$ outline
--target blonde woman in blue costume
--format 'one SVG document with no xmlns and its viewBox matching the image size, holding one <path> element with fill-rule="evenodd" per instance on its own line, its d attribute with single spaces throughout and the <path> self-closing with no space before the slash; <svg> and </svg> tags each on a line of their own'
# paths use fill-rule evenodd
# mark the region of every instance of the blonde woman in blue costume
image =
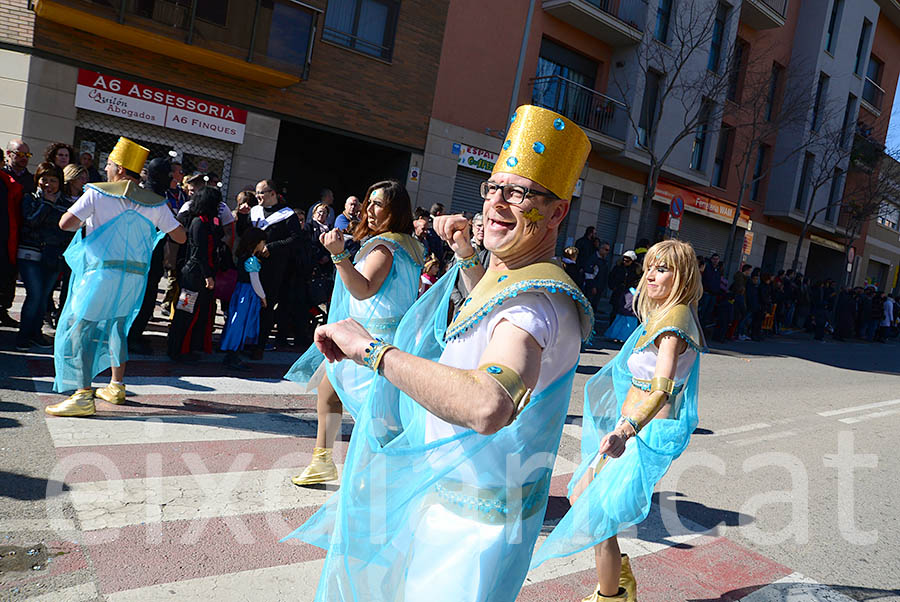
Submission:
<svg viewBox="0 0 900 602">
<path fill-rule="evenodd" d="M 531 563 L 533 568 L 549 558 L 565 556 L 594 546 L 598 579 L 597 589 L 582 602 L 637 601 L 635 582 L 627 556 L 620 554 L 616 533 L 644 520 L 649 512 L 653 490 L 672 462 L 685 449 L 696 426 L 700 354 L 707 349 L 695 309 L 703 291 L 695 253 L 690 244 L 676 240 L 666 240 L 651 247 L 644 258 L 644 272 L 638 286 L 634 309 L 641 322 L 617 356 L 586 384 L 581 463 L 569 484 L 570 510 L 548 538 Z"/>
<path fill-rule="evenodd" d="M 338 276 L 333 293 L 329 313 L 329 324 L 352 317 L 381 339 L 390 342 L 401 319 L 417 298 L 423 259 L 423 247 L 412 237 L 413 223 L 410 197 L 397 180 L 385 180 L 372 185 L 367 192 L 361 213 L 364 217 L 353 233 L 354 238 L 363 243 L 356 256 L 355 266 L 345 248 L 343 233 L 336 229 L 322 234 L 319 241 L 331 254 Z M 340 428 L 344 407 L 355 418 L 374 376 L 370 369 L 348 362 L 323 364 L 324 355 L 312 344 L 285 376 L 294 382 L 317 383 L 317 412 L 318 422 L 316 442 L 311 463 L 301 474 L 293 477 L 292 482 L 300 487 L 336 480 L 339 474 L 331 456 L 333 445 Z"/>
</svg>

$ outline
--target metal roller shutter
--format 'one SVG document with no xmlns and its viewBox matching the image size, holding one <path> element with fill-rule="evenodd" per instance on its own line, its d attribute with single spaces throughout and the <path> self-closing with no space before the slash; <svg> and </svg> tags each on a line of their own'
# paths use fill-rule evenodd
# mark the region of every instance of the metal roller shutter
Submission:
<svg viewBox="0 0 900 602">
<path fill-rule="evenodd" d="M 463 167 L 458 167 L 454 183 L 453 196 L 451 202 L 450 213 L 457 213 L 468 212 L 475 214 L 482 211 L 483 204 L 483 200 L 480 195 L 480 186 L 482 182 L 488 179 L 489 174 L 475 170 Z"/>
<path fill-rule="evenodd" d="M 691 213 L 686 211 L 683 215 L 680 230 L 677 234 L 677 238 L 691 243 L 698 255 L 708 257 L 714 253 L 718 253 L 723 261 L 730 230 L 730 224 Z M 739 227 L 736 231 L 736 236 L 739 241 L 743 241 L 744 229 Z M 741 251 L 741 244 L 736 244 L 734 250 L 734 259 L 737 260 Z"/>
<path fill-rule="evenodd" d="M 223 197 L 228 199 L 228 186 L 234 147 L 233 143 L 136 121 L 128 120 L 91 111 L 77 109 L 74 147 L 77 153 L 83 140 L 95 143 L 95 166 L 102 172 L 105 164 L 101 162 L 115 146 L 119 136 L 124 136 L 150 149 L 151 153 L 150 157 L 166 156 L 173 149 L 183 152 L 182 166 L 185 174 L 189 174 L 195 171 L 212 171 L 219 174 L 223 185 L 222 189 Z"/>
<path fill-rule="evenodd" d="M 598 218 L 595 232 L 597 237 L 602 241 L 609 243 L 611 249 L 614 247 L 616 240 L 621 214 L 621 207 L 601 202 L 598 207 Z"/>
</svg>

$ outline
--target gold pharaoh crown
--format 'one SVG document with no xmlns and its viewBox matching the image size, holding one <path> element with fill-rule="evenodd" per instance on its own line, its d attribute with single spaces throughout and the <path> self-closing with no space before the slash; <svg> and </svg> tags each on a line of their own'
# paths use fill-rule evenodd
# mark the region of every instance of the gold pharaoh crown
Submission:
<svg viewBox="0 0 900 602">
<path fill-rule="evenodd" d="M 570 200 L 590 151 L 590 142 L 581 128 L 567 118 L 552 111 L 531 105 L 522 105 L 511 117 L 509 130 L 492 173 L 510 173 L 522 176 L 538 183 L 560 198 Z"/>
<path fill-rule="evenodd" d="M 146 148 L 124 137 L 120 137 L 115 147 L 109 156 L 109 160 L 122 167 L 136 173 L 140 173 L 146 161 L 150 151 Z"/>
</svg>

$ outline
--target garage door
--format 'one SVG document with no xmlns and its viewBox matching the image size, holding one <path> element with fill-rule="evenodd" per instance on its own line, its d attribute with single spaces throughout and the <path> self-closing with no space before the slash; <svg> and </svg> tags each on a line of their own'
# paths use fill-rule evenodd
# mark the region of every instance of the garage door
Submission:
<svg viewBox="0 0 900 602">
<path fill-rule="evenodd" d="M 456 177 L 454 183 L 453 195 L 450 208 L 452 213 L 458 213 L 469 212 L 473 214 L 481 212 L 483 205 L 483 200 L 480 195 L 480 184 L 489 178 L 489 174 L 475 170 L 463 167 L 458 167 Z"/>
</svg>

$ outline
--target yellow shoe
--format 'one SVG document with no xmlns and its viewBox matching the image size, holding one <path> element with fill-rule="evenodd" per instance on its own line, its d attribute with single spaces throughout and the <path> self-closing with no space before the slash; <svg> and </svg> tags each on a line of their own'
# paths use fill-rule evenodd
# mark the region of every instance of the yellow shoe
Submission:
<svg viewBox="0 0 900 602">
<path fill-rule="evenodd" d="M 126 390 L 124 384 L 111 383 L 110 384 L 96 391 L 95 396 L 115 405 L 123 404 L 125 400 Z"/>
<path fill-rule="evenodd" d="M 93 399 L 94 394 L 92 389 L 79 389 L 75 393 L 65 400 L 57 404 L 45 407 L 45 412 L 51 415 L 63 417 L 69 417 L 90 416 L 95 414 L 95 407 Z"/>
<path fill-rule="evenodd" d="M 606 601 L 613 602 L 632 602 L 625 590 L 621 588 L 619 590 L 615 596 L 601 596 L 597 590 L 590 596 L 583 598 L 581 602 L 602 602 Z"/>
<path fill-rule="evenodd" d="M 626 554 L 622 554 L 622 561 L 619 582 L 619 587 L 627 592 L 627 598 L 628 602 L 636 602 L 636 581 L 631 568 L 629 558 Z"/>
<path fill-rule="evenodd" d="M 333 462 L 331 449 L 315 447 L 311 462 L 301 474 L 292 478 L 292 483 L 299 486 L 303 486 L 317 484 L 337 480 L 338 476 L 337 468 Z"/>
</svg>

